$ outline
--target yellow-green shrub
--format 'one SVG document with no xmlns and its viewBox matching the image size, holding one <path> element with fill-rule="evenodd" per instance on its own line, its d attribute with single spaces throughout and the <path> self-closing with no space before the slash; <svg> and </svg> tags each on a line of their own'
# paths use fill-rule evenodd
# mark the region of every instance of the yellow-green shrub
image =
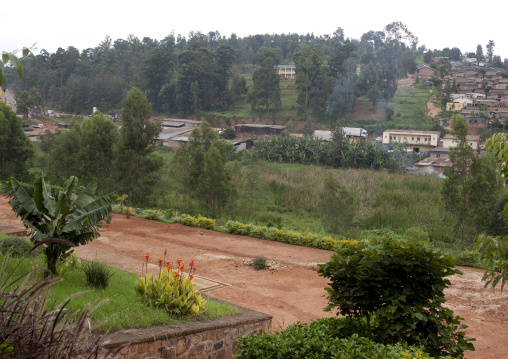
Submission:
<svg viewBox="0 0 508 359">
<path fill-rule="evenodd" d="M 213 229 L 215 226 L 216 220 L 207 218 L 200 215 L 198 215 L 198 217 L 191 216 L 185 214 L 175 218 L 175 221 L 182 224 L 189 226 L 202 228 L 207 229 Z"/>
<path fill-rule="evenodd" d="M 345 239 L 335 239 L 329 236 L 325 237 L 320 236 L 310 233 L 304 233 L 297 231 L 293 231 L 283 227 L 279 229 L 271 227 L 267 227 L 248 224 L 244 224 L 240 222 L 231 220 L 226 223 L 226 230 L 230 233 L 240 235 L 245 235 L 263 239 L 276 241 L 309 247 L 331 250 L 338 246 L 346 245 L 359 242 Z"/>
<path fill-rule="evenodd" d="M 206 311 L 206 300 L 200 295 L 197 292 L 194 284 L 190 278 L 178 272 L 174 272 L 167 268 L 164 268 L 159 275 L 151 279 L 151 274 L 147 273 L 143 276 L 139 276 L 139 282 L 135 289 L 138 294 L 151 306 L 164 308 L 168 313 L 179 316 L 190 315 L 188 314 L 197 315 Z"/>
</svg>

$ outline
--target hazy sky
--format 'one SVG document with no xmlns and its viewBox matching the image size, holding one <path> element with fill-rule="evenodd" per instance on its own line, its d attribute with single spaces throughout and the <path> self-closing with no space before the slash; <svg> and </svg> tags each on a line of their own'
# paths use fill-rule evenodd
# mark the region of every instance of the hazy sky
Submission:
<svg viewBox="0 0 508 359">
<path fill-rule="evenodd" d="M 265 0 L 245 1 L 218 0 L 158 1 L 130 1 L 92 0 L 75 2 L 59 0 L 27 0 L 20 2 L 6 0 L 0 7 L 0 51 L 12 51 L 37 42 L 37 52 L 44 48 L 51 53 L 60 48 L 75 47 L 81 50 L 96 47 L 108 34 L 114 42 L 118 38 L 125 39 L 131 34 L 139 38 L 147 37 L 160 40 L 172 32 L 188 37 L 189 31 L 200 31 L 204 33 L 217 30 L 228 38 L 233 32 L 242 37 L 255 34 L 312 33 L 316 35 L 331 34 L 340 26 L 344 29 L 346 37 L 357 38 L 369 30 L 381 31 L 388 23 L 399 21 L 404 22 L 412 33 L 419 38 L 419 44 L 431 49 L 441 49 L 445 47 L 459 47 L 462 52 L 475 52 L 478 44 L 482 45 L 485 54 L 485 46 L 490 39 L 495 41 L 494 53 L 504 58 L 508 56 L 508 44 L 505 21 L 502 17 L 508 11 L 508 2 L 496 0 L 488 2 L 487 9 L 480 10 L 481 4 L 467 1 L 459 2 L 445 0 L 411 1 L 390 0 L 340 1 L 269 1 Z"/>
</svg>

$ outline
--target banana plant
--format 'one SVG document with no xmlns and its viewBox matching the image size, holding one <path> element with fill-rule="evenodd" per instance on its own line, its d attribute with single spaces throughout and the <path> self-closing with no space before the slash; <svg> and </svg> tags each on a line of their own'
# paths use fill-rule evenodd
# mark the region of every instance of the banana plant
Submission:
<svg viewBox="0 0 508 359">
<path fill-rule="evenodd" d="M 94 200 L 93 196 L 98 186 L 93 180 L 78 196 L 74 194 L 78 186 L 78 178 L 74 176 L 70 177 L 55 198 L 52 194 L 49 180 L 41 174 L 35 178 L 33 196 L 31 197 L 17 180 L 12 177 L 1 185 L 1 192 L 9 198 L 12 209 L 22 220 L 29 233 L 30 239 L 36 246 L 44 244 L 48 270 L 52 273 L 56 273 L 57 260 L 71 247 L 64 241 L 59 241 L 54 239 L 62 239 L 71 243 L 75 246 L 85 244 L 100 236 L 98 229 L 102 226 L 102 221 L 108 216 L 112 209 L 111 204 L 116 197 L 116 193 L 111 193 Z"/>
</svg>

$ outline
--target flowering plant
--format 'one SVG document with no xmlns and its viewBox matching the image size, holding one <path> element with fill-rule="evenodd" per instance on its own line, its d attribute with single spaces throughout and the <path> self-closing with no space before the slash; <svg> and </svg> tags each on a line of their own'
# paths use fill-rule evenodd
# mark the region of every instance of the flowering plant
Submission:
<svg viewBox="0 0 508 359">
<path fill-rule="evenodd" d="M 142 275 L 139 278 L 139 282 L 135 289 L 138 294 L 151 306 L 164 308 L 169 313 L 177 316 L 192 315 L 198 315 L 206 310 L 206 301 L 202 296 L 197 293 L 193 282 L 194 274 L 197 269 L 193 258 L 188 266 L 188 273 L 185 273 L 185 265 L 181 259 L 177 259 L 174 271 L 172 264 L 166 260 L 167 251 L 164 251 L 164 258 L 158 258 L 159 274 L 152 279 L 152 274 L 148 272 L 148 267 L 149 255 L 145 254 L 146 261 L 143 265 Z"/>
</svg>

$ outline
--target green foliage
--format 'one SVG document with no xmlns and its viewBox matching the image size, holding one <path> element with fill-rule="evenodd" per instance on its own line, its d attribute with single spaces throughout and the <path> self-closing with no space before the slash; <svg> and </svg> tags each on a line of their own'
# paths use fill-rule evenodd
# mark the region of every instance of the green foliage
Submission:
<svg viewBox="0 0 508 359">
<path fill-rule="evenodd" d="M 454 260 L 450 256 L 437 252 L 426 242 L 384 238 L 373 239 L 368 242 L 351 242 L 337 248 L 330 262 L 319 265 L 319 274 L 329 279 L 331 283 L 327 288 L 329 304 L 327 310 L 337 309 L 339 314 L 352 318 L 366 317 L 368 337 L 388 343 L 405 342 L 409 344 L 423 345 L 429 354 L 436 356 L 449 354 L 455 357 L 463 357 L 464 351 L 475 349 L 469 339 L 462 330 L 467 327 L 460 324 L 461 317 L 454 316 L 453 311 L 444 306 L 445 301 L 444 290 L 451 284 L 445 277 L 462 272 L 453 268 Z M 372 334 L 370 323 L 372 316 L 376 316 L 379 326 Z"/>
<path fill-rule="evenodd" d="M 330 232 L 337 234 L 344 231 L 344 228 L 349 226 L 355 215 L 354 197 L 351 192 L 339 182 L 337 178 L 333 176 L 331 172 L 328 172 L 323 182 L 324 187 L 321 205 L 323 219 L 323 223 Z"/>
<path fill-rule="evenodd" d="M 180 223 L 189 226 L 202 228 L 207 229 L 214 229 L 215 227 L 216 220 L 214 219 L 207 218 L 200 215 L 196 217 L 188 215 L 183 214 L 181 215 L 173 218 L 178 223 Z"/>
<path fill-rule="evenodd" d="M 394 153 L 389 153 L 386 149 L 374 142 L 356 141 L 352 143 L 346 142 L 341 143 L 340 146 L 329 142 L 324 142 L 318 139 L 302 138 L 290 137 L 274 137 L 257 141 L 252 152 L 252 157 L 275 162 L 309 164 L 348 168 L 361 168 L 380 169 L 385 168 L 394 171 L 400 170 L 405 162 L 407 152 L 401 148 L 395 148 Z"/>
<path fill-rule="evenodd" d="M 234 128 L 233 127 L 229 127 L 222 131 L 221 136 L 226 139 L 233 139 L 236 137 L 236 133 Z"/>
<path fill-rule="evenodd" d="M 99 260 L 95 260 L 90 262 L 86 262 L 81 265 L 81 270 L 85 273 L 87 285 L 95 288 L 102 289 L 108 287 L 111 278 L 114 274 L 113 270 L 103 262 L 97 261 Z"/>
<path fill-rule="evenodd" d="M 21 120 L 17 117 L 15 112 L 11 110 L 9 106 L 0 100 L 0 179 L 6 179 L 11 176 L 15 176 L 19 178 L 26 178 L 26 173 L 28 162 L 33 158 L 34 152 L 32 144 L 23 131 L 21 124 Z M 0 70 L 0 81 L 1 79 L 1 68 Z"/>
<path fill-rule="evenodd" d="M 287 329 L 271 334 L 263 334 L 248 336 L 243 336 L 238 344 L 240 350 L 237 355 L 237 359 L 253 359 L 262 358 L 266 359 L 287 358 L 297 359 L 318 358 L 338 358 L 359 359 L 364 358 L 375 359 L 430 359 L 431 357 L 418 348 L 399 343 L 394 345 L 385 345 L 371 341 L 367 338 L 360 337 L 356 334 L 347 335 L 348 329 L 343 326 L 344 322 L 337 319 L 321 319 L 307 324 L 298 324 L 290 325 Z"/>
<path fill-rule="evenodd" d="M 115 187 L 119 192 L 128 194 L 130 199 L 135 203 L 146 203 L 151 190 L 155 183 L 157 171 L 162 167 L 162 159 L 159 154 L 150 150 L 150 146 L 154 145 L 161 130 L 161 123 L 150 121 L 152 114 L 151 106 L 145 96 L 138 88 L 133 88 L 127 93 L 122 110 L 122 126 L 120 130 L 118 142 L 115 147 L 114 174 L 114 178 L 116 182 Z"/>
<path fill-rule="evenodd" d="M 219 140 L 217 134 L 212 130 L 211 126 L 206 120 L 202 120 L 201 127 L 193 130 L 190 139 L 190 144 L 187 148 L 183 147 L 179 149 L 171 162 L 175 176 L 179 187 L 185 200 L 193 199 L 199 202 L 206 213 L 213 217 L 219 214 L 227 204 L 233 200 L 236 192 L 230 169 L 226 167 L 226 163 L 232 151 L 232 147 L 229 143 Z"/>
<path fill-rule="evenodd" d="M 491 284 L 493 288 L 501 281 L 501 290 L 503 290 L 504 286 L 508 280 L 508 237 L 500 237 L 482 236 L 484 235 L 478 237 L 476 247 L 481 254 L 481 259 L 491 268 L 484 272 L 482 279 L 485 283 L 485 287 Z"/>
<path fill-rule="evenodd" d="M 260 257 L 256 257 L 253 261 L 253 265 L 256 270 L 261 270 L 265 269 L 267 265 L 267 261 L 266 257 L 262 256 L 258 256 Z"/>
<path fill-rule="evenodd" d="M 105 193 L 111 191 L 114 185 L 111 181 L 111 173 L 113 172 L 114 154 L 114 147 L 118 138 L 118 131 L 117 127 L 110 118 L 97 111 L 94 113 L 92 118 L 88 118 L 84 120 L 80 128 L 80 135 L 81 147 L 77 155 L 80 166 L 80 173 L 82 173 L 83 180 L 87 181 L 96 180 L 99 193 Z"/>
<path fill-rule="evenodd" d="M 10 236 L 0 240 L 0 253 L 6 254 L 9 250 L 10 255 L 14 257 L 23 257 L 28 256 L 28 252 L 30 251 L 33 246 L 32 243 L 23 238 L 14 236 Z"/>
<path fill-rule="evenodd" d="M 17 216 L 21 218 L 29 232 L 30 239 L 36 245 L 46 244 L 45 250 L 48 268 L 52 273 L 56 272 L 57 259 L 73 245 L 86 244 L 99 236 L 98 230 L 102 224 L 101 223 L 111 211 L 111 202 L 116 198 L 116 194 L 112 193 L 93 200 L 93 196 L 97 187 L 96 182 L 90 182 L 86 188 L 77 196 L 73 195 L 78 187 L 78 179 L 74 177 L 69 178 L 63 189 L 59 191 L 57 199 L 51 194 L 51 187 L 47 177 L 39 175 L 35 178 L 33 197 L 30 197 L 18 181 L 13 177 L 1 185 L 1 192 L 11 199 L 9 203 Z"/>
<path fill-rule="evenodd" d="M 281 106 L 281 98 L 280 81 L 279 76 L 274 67 L 278 64 L 279 60 L 277 52 L 270 48 L 264 48 L 258 55 L 258 65 L 252 77 L 253 86 L 249 95 L 249 99 L 252 105 L 253 112 L 259 106 L 264 106 L 266 113 L 269 109 L 276 110 Z"/>
<path fill-rule="evenodd" d="M 7 88 L 8 83 L 6 76 L 4 72 L 6 68 L 10 65 L 15 69 L 20 80 L 23 80 L 24 74 L 24 70 L 20 60 L 14 53 L 9 53 L 2 50 L 2 56 L 0 60 L 0 86 L 4 92 Z M 25 58 L 32 52 L 27 48 L 23 48 L 22 53 L 22 57 Z"/>
<path fill-rule="evenodd" d="M 456 265 L 472 267 L 476 267 L 478 268 L 481 264 L 481 255 L 479 252 L 475 251 L 463 251 L 458 254 L 456 261 Z"/>
<path fill-rule="evenodd" d="M 206 307 L 206 300 L 200 295 L 197 292 L 191 278 L 184 275 L 181 270 L 173 271 L 165 267 L 161 271 L 159 275 L 151 279 L 151 274 L 147 273 L 143 276 L 139 277 L 139 284 L 134 288 L 144 301 L 151 306 L 163 308 L 169 313 L 176 316 L 197 315 L 205 311 Z"/>
<path fill-rule="evenodd" d="M 459 143 L 450 151 L 450 159 L 454 165 L 445 169 L 445 178 L 441 192 L 447 210 L 454 214 L 457 220 L 457 228 L 461 242 L 461 249 L 465 248 L 467 244 L 471 242 L 473 237 L 480 232 L 489 230 L 489 213 L 498 196 L 500 185 L 496 176 L 492 158 L 488 156 L 475 156 L 467 140 L 468 127 L 463 117 L 459 115 L 453 123 L 454 132 L 458 137 Z"/>
</svg>

